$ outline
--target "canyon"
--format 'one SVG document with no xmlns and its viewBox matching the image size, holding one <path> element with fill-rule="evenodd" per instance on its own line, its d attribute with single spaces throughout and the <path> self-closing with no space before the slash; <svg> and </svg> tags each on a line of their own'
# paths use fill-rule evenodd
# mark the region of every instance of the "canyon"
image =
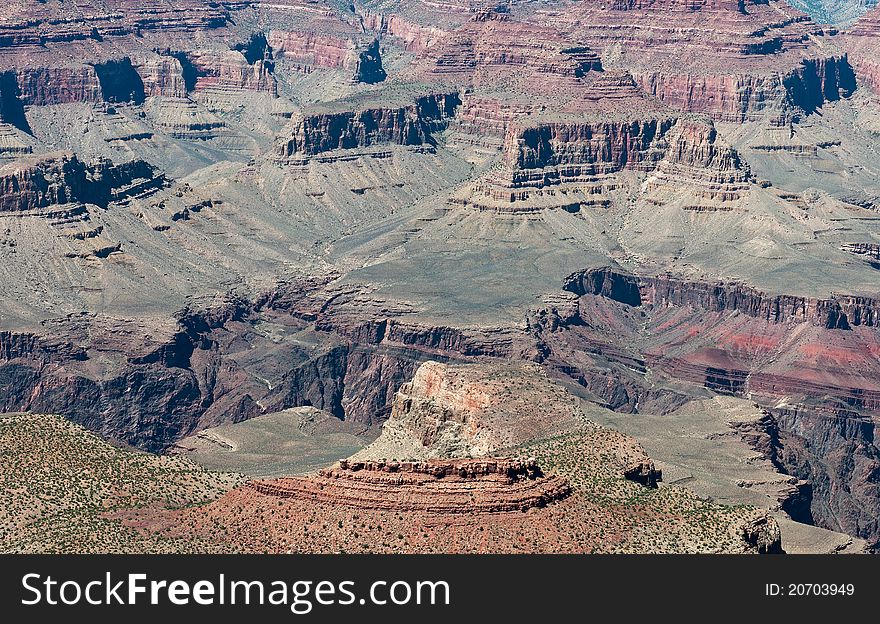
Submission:
<svg viewBox="0 0 880 624">
<path fill-rule="evenodd" d="M 323 1 L 39 2 L 16 1 L 0 24 L 0 412 L 60 415 L 106 441 L 186 462 L 223 453 L 210 445 L 250 421 L 249 441 L 314 417 L 338 445 L 314 461 L 288 461 L 266 452 L 272 466 L 308 466 L 307 474 L 241 469 L 260 479 L 211 489 L 206 506 L 182 511 L 150 502 L 144 517 L 118 506 L 107 520 L 143 537 L 178 525 L 198 538 L 185 548 L 285 552 L 512 552 L 526 539 L 537 552 L 708 552 L 776 552 L 791 541 L 807 552 L 810 538 L 861 551 L 880 544 L 880 454 L 874 433 L 880 416 L 879 129 L 878 9 L 827 25 L 780 1 L 522 2 L 363 0 L 350 5 Z M 647 449 L 661 434 L 620 421 L 717 421 L 715 400 L 743 401 L 762 415 L 723 434 L 755 452 L 776 488 L 766 499 L 744 495 L 747 510 L 704 501 L 664 478 Z M 643 521 L 660 508 L 678 519 L 703 505 L 719 521 L 710 528 Z M 286 442 L 309 458 L 324 437 Z M 524 510 L 538 528 L 523 537 L 514 518 Z M 347 527 L 318 537 L 312 529 L 340 521 Z M 229 540 L 211 540 L 217 521 L 229 527 Z M 710 475 L 700 496 L 716 498 L 717 479 Z M 609 491 L 594 489 L 592 474 L 606 475 Z M 645 498 L 639 510 L 620 509 L 630 497 Z M 419 518 L 413 528 L 396 519 L 404 510 Z M 410 506 L 395 506 L 389 487 Z"/>
</svg>

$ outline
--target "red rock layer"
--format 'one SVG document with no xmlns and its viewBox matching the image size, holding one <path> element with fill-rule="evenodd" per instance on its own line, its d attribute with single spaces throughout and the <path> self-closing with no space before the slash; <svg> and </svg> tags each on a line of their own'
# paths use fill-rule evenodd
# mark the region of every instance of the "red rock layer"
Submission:
<svg viewBox="0 0 880 624">
<path fill-rule="evenodd" d="M 200 0 L 147 0 L 135 3 L 128 0 L 105 0 L 101 2 L 84 2 L 72 3 L 59 0 L 46 0 L 39 2 L 28 0 L 16 0 L 4 6 L 5 20 L 0 26 L 0 49 L 10 50 L 15 48 L 40 47 L 55 43 L 63 43 L 81 40 L 100 40 L 106 37 L 117 37 L 153 31 L 174 32 L 190 32 L 200 29 L 216 28 L 225 25 L 229 19 L 229 6 L 235 6 L 235 2 L 217 3 Z"/>
<path fill-rule="evenodd" d="M 453 460 L 424 462 L 344 461 L 332 468 L 321 470 L 316 476 L 251 482 L 247 486 L 265 495 L 365 509 L 427 512 L 438 515 L 519 512 L 535 507 L 541 507 L 570 495 L 571 489 L 564 477 L 544 476 L 535 462 L 486 459 L 482 460 Z"/>
<path fill-rule="evenodd" d="M 257 91 L 268 92 L 273 95 L 277 94 L 275 80 L 270 71 L 271 64 L 261 58 L 253 63 L 248 63 L 244 55 L 238 51 L 230 50 L 220 52 L 216 51 L 200 51 L 189 54 L 188 59 L 196 70 L 197 76 L 194 88 L 200 91 L 210 90 L 229 91 Z"/>
<path fill-rule="evenodd" d="M 231 10 L 240 10 L 246 3 L 216 3 L 199 0 L 176 2 L 154 0 L 144 3 L 134 3 L 117 0 L 71 4 L 50 0 L 44 3 L 26 3 L 14 6 L 0 27 L 0 71 L 14 75 L 14 88 L 2 88 L 4 99 L 17 101 L 18 106 L 59 104 L 75 102 L 128 101 L 138 103 L 148 96 L 184 97 L 188 91 L 198 87 L 275 92 L 269 66 L 260 60 L 249 63 L 239 52 L 227 49 L 228 43 L 219 37 L 214 39 L 193 34 L 221 31 L 230 23 Z M 201 83 L 187 86 L 181 62 L 195 65 L 192 70 Z M 169 45 L 186 53 L 156 53 Z"/>
<path fill-rule="evenodd" d="M 781 2 L 745 0 L 698 0 L 691 2 L 672 0 L 622 1 L 607 3 L 592 0 L 585 2 L 564 2 L 536 10 L 525 7 L 514 11 L 523 18 L 557 27 L 602 53 L 606 65 L 624 67 L 630 70 L 645 89 L 676 109 L 709 114 L 716 119 L 738 122 L 756 117 L 762 110 L 781 107 L 787 102 L 810 111 L 825 101 L 837 99 L 854 88 L 851 72 L 842 54 L 830 37 L 836 31 L 815 24 L 805 15 Z M 806 94 L 798 93 L 797 83 L 809 85 Z"/>
<path fill-rule="evenodd" d="M 506 90 L 546 93 L 551 83 L 558 90 L 577 86 L 577 79 L 592 71 L 601 71 L 601 63 L 597 55 L 587 46 L 565 38 L 557 31 L 532 24 L 511 20 L 507 14 L 494 11 L 484 11 L 477 14 L 466 24 L 446 37 L 441 43 L 428 51 L 418 70 L 428 80 L 485 88 L 500 87 Z"/>
</svg>

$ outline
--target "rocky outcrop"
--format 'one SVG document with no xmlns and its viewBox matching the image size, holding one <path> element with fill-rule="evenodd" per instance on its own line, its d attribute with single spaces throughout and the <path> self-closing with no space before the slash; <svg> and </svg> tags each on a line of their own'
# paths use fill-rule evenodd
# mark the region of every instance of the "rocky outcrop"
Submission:
<svg viewBox="0 0 880 624">
<path fill-rule="evenodd" d="M 250 482 L 249 486 L 263 495 L 351 507 L 356 509 L 419 512 L 442 515 L 453 514 L 476 514 L 522 512 L 537 507 L 544 507 L 569 495 L 572 489 L 564 478 L 557 476 L 545 476 L 535 461 L 521 461 L 505 459 L 486 459 L 482 460 L 450 460 L 425 462 L 403 461 L 342 461 L 332 468 L 322 470 L 312 477 Z"/>
<path fill-rule="evenodd" d="M 19 3 L 11 6 L 5 23 L 0 26 L 0 48 L 35 48 L 82 41 L 101 41 L 107 38 L 138 36 L 154 32 L 185 33 L 222 27 L 227 24 L 230 16 L 228 7 L 233 3 L 216 3 L 197 0 L 183 0 L 172 3 L 156 0 L 134 3 L 124 0 L 106 0 L 100 3 L 81 3 L 74 7 L 60 0 L 42 0 L 36 3 Z"/>
<path fill-rule="evenodd" d="M 662 203 L 667 195 L 677 196 L 687 192 L 689 202 L 683 208 L 693 210 L 717 210 L 732 209 L 729 205 L 741 199 L 749 192 L 751 176 L 748 165 L 741 159 L 737 151 L 722 139 L 711 122 L 703 118 L 686 117 L 679 120 L 667 137 L 668 148 L 664 157 L 658 164 L 655 171 L 645 184 L 646 189 L 653 192 L 651 198 L 655 203 Z"/>
<path fill-rule="evenodd" d="M 590 206 L 606 206 L 609 202 L 607 192 L 616 188 L 612 175 L 623 170 L 652 171 L 663 157 L 667 147 L 666 136 L 675 123 L 674 118 L 648 114 L 644 118 L 610 115 L 595 119 L 571 115 L 564 121 L 525 120 L 513 122 L 505 137 L 501 164 L 476 182 L 451 198 L 450 203 L 494 212 L 530 212 L 552 208 L 575 212 Z"/>
<path fill-rule="evenodd" d="M 754 547 L 758 554 L 783 554 L 780 528 L 776 522 L 768 516 L 753 520 L 742 527 L 742 537 L 744 541 Z"/>
<path fill-rule="evenodd" d="M 396 40 L 399 46 L 409 52 L 424 54 L 435 48 L 448 37 L 449 29 L 428 23 L 424 20 L 409 19 L 408 16 L 392 12 L 386 12 L 368 7 L 362 7 L 359 12 L 365 28 Z M 459 12 L 450 3 L 446 3 L 439 9 L 449 15 L 449 11 L 460 14 L 457 19 L 464 22 L 469 17 L 467 8 Z M 424 6 L 425 12 L 437 11 L 439 7 L 433 6 Z"/>
<path fill-rule="evenodd" d="M 193 76 L 192 84 L 188 84 L 184 74 L 184 68 L 181 60 L 172 56 L 161 55 L 154 58 L 150 58 L 138 66 L 137 70 L 144 86 L 144 94 L 149 97 L 185 98 L 195 85 Z"/>
<path fill-rule="evenodd" d="M 352 49 L 349 38 L 317 32 L 287 31 L 273 29 L 268 32 L 267 41 L 277 59 L 290 69 L 303 73 L 310 73 L 316 68 L 343 68 Z"/>
<path fill-rule="evenodd" d="M 142 104 L 145 98 L 145 88 L 142 80 L 132 64 L 131 59 L 126 57 L 118 60 L 112 60 L 105 63 L 99 63 L 94 65 L 95 70 L 101 90 L 103 100 L 112 103 L 119 103 L 128 102 L 136 104 Z"/>
<path fill-rule="evenodd" d="M 433 142 L 432 133 L 446 125 L 460 103 L 457 93 L 433 94 L 419 97 L 411 104 L 396 108 L 369 108 L 336 112 L 318 112 L 300 115 L 292 121 L 290 133 L 279 145 L 277 155 L 281 160 L 300 159 L 335 150 L 363 148 L 383 144 L 394 144 L 408 146 L 430 146 Z"/>
<path fill-rule="evenodd" d="M 578 295 L 589 294 L 600 294 L 629 305 L 672 306 L 686 306 L 713 312 L 726 312 L 735 311 L 773 323 L 811 323 L 827 329 L 848 329 L 852 326 L 865 325 L 873 328 L 880 323 L 880 303 L 874 298 L 849 295 L 836 295 L 829 300 L 785 295 L 770 295 L 740 284 L 690 282 L 670 277 L 638 277 L 603 268 L 578 272 L 567 277 L 565 289 Z"/>
<path fill-rule="evenodd" d="M 352 82 L 357 83 L 375 84 L 386 80 L 387 74 L 382 65 L 382 61 L 380 53 L 379 40 L 375 39 L 364 49 L 360 50 L 356 49 L 350 51 L 343 66 L 349 67 L 352 71 Z"/>
<path fill-rule="evenodd" d="M 814 112 L 827 102 L 832 102 L 851 95 L 856 87 L 856 79 L 853 69 L 846 56 L 834 56 L 825 58 L 803 60 L 799 67 L 783 77 L 783 82 L 788 102 L 808 114 Z"/>
<path fill-rule="evenodd" d="M 25 115 L 24 106 L 20 96 L 20 91 L 15 72 L 11 71 L 0 72 L 0 122 L 4 122 L 26 132 L 31 132 Z"/>
<path fill-rule="evenodd" d="M 448 35 L 436 46 L 429 50 L 426 58 L 418 70 L 427 80 L 487 88 L 494 86 L 514 87 L 529 92 L 545 92 L 550 82 L 558 88 L 570 87 L 590 72 L 601 71 L 602 65 L 598 55 L 586 45 L 563 36 L 559 31 L 539 25 L 512 20 L 508 13 L 493 9 L 476 12 L 469 22 Z"/>
<path fill-rule="evenodd" d="M 704 113 L 716 120 L 739 122 L 756 118 L 769 111 L 776 115 L 791 104 L 810 113 L 825 101 L 838 99 L 854 88 L 851 68 L 833 39 L 836 29 L 815 24 L 805 15 L 782 2 L 749 0 L 705 1 L 683 3 L 665 0 L 652 2 L 580 3 L 567 9 L 540 11 L 529 19 L 549 21 L 588 44 L 602 55 L 605 66 L 629 69 L 643 88 L 677 110 Z"/>
<path fill-rule="evenodd" d="M 860 19 L 843 37 L 843 44 L 849 54 L 859 80 L 867 87 L 880 95 L 880 7 L 877 7 Z"/>
<path fill-rule="evenodd" d="M 188 98 L 153 98 L 145 105 L 145 110 L 158 128 L 173 138 L 194 141 L 205 141 L 217 138 L 223 135 L 227 124 L 220 118 L 204 109 Z"/>
<path fill-rule="evenodd" d="M 20 99 L 23 105 L 38 106 L 82 102 L 102 102 L 103 92 L 94 66 L 90 65 L 68 66 L 50 66 L 18 69 L 15 74 Z"/>
<path fill-rule="evenodd" d="M 868 419 L 835 417 L 805 409 L 772 410 L 774 427 L 779 430 L 779 441 L 774 456 L 777 463 L 786 471 L 810 483 L 812 492 L 809 509 L 810 516 L 816 524 L 863 538 L 875 549 L 880 545 L 880 525 L 877 513 L 880 488 L 880 452 L 876 444 L 877 424 Z"/>
<path fill-rule="evenodd" d="M 776 115 L 786 115 L 785 107 L 793 107 L 808 113 L 814 112 L 825 103 L 851 95 L 856 86 L 853 70 L 845 56 L 833 56 L 825 58 L 806 59 L 783 75 L 726 74 L 709 76 L 656 72 L 634 74 L 641 87 L 673 108 L 684 111 L 703 113 L 717 120 L 738 123 L 756 119 L 768 111 Z"/>
<path fill-rule="evenodd" d="M 0 169 L 0 212 L 17 212 L 34 211 L 71 203 L 86 203 L 106 207 L 110 202 L 122 199 L 132 190 L 142 191 L 146 184 L 156 188 L 164 184 L 164 179 L 146 161 L 136 160 L 120 164 L 114 164 L 106 160 L 100 160 L 88 165 L 79 160 L 74 154 L 62 152 L 22 159 Z"/>
<path fill-rule="evenodd" d="M 842 250 L 856 255 L 863 256 L 871 260 L 880 261 L 880 244 L 874 243 L 846 243 L 841 246 Z"/>
<path fill-rule="evenodd" d="M 14 126 L 0 122 L 0 159 L 6 158 L 10 158 L 14 159 L 32 153 L 32 146 L 25 142 Z"/>
<path fill-rule="evenodd" d="M 249 91 L 266 92 L 272 95 L 277 95 L 277 86 L 273 75 L 274 63 L 269 57 L 259 57 L 250 63 L 241 51 L 233 50 L 213 51 L 215 50 L 202 50 L 186 53 L 186 61 L 193 68 L 195 75 L 193 90 L 223 92 Z"/>
</svg>

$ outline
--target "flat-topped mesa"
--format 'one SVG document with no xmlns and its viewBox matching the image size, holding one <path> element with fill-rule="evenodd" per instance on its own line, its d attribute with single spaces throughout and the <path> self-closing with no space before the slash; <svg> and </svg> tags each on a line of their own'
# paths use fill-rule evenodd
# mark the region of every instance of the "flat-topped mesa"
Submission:
<svg viewBox="0 0 880 624">
<path fill-rule="evenodd" d="M 345 460 L 310 477 L 251 482 L 248 486 L 260 494 L 282 498 L 291 498 L 361 509 L 427 512 L 431 514 L 470 514 L 521 512 L 536 507 L 543 507 L 567 497 L 572 491 L 568 481 L 561 476 L 545 476 L 535 461 L 487 458 L 479 460 L 398 461 L 367 461 Z"/>
<path fill-rule="evenodd" d="M 712 122 L 708 119 L 694 116 L 687 116 L 678 121 L 667 137 L 668 147 L 666 154 L 645 184 L 646 189 L 652 192 L 649 200 L 663 204 L 667 199 L 687 194 L 687 200 L 695 203 L 685 205 L 684 209 L 709 211 L 732 209 L 731 203 L 741 199 L 747 194 L 751 186 L 751 176 L 749 167 L 740 157 L 737 151 L 720 137 Z"/>
<path fill-rule="evenodd" d="M 398 107 L 357 108 L 339 111 L 318 109 L 314 112 L 295 115 L 292 121 L 289 134 L 281 140 L 276 153 L 279 162 L 292 162 L 307 161 L 313 156 L 337 150 L 354 150 L 384 145 L 419 146 L 433 147 L 434 141 L 431 133 L 444 129 L 460 104 L 458 93 L 440 93 L 417 97 L 412 103 Z"/>
<path fill-rule="evenodd" d="M 564 289 L 577 295 L 600 295 L 628 305 L 664 307 L 686 306 L 711 312 L 737 312 L 773 323 L 808 323 L 829 329 L 849 329 L 853 326 L 863 325 L 873 327 L 880 325 L 880 300 L 870 297 L 851 295 L 833 295 L 828 299 L 813 298 L 782 294 L 771 295 L 738 283 L 718 283 L 689 281 L 668 276 L 636 276 L 605 267 L 576 272 L 566 279 Z"/>
<path fill-rule="evenodd" d="M 740 123 L 760 117 L 768 110 L 777 116 L 793 105 L 810 113 L 825 102 L 851 93 L 854 87 L 852 71 L 842 50 L 834 44 L 835 28 L 815 24 L 804 14 L 777 0 L 714 0 L 687 2 L 668 0 L 649 2 L 624 0 L 620 2 L 566 2 L 536 11 L 514 7 L 514 13 L 523 12 L 523 19 L 550 24 L 585 42 L 602 55 L 604 66 L 628 68 L 643 88 L 677 110 L 709 114 L 714 119 Z"/>
<path fill-rule="evenodd" d="M 843 37 L 843 47 L 848 51 L 850 59 L 855 69 L 859 81 L 877 94 L 880 94 L 880 6 L 861 17 Z"/>
<path fill-rule="evenodd" d="M 164 183 L 164 177 L 156 174 L 152 166 L 140 159 L 116 165 L 104 159 L 87 165 L 68 152 L 59 152 L 22 158 L 0 168 L 0 212 L 10 213 L 40 211 L 54 206 L 74 203 L 91 204 L 106 207 L 110 202 L 122 200 L 130 193 L 138 193 L 157 188 Z"/>
<path fill-rule="evenodd" d="M 625 169 L 650 172 L 664 156 L 667 146 L 665 136 L 676 122 L 674 118 L 661 116 L 651 119 L 592 119 L 567 116 L 551 121 L 524 119 L 512 123 L 505 138 L 501 165 L 470 187 L 452 197 L 450 203 L 494 212 L 530 212 L 547 209 L 563 209 L 574 213 L 586 206 L 607 206 L 610 202 L 606 194 L 617 187 L 613 175 Z"/>
</svg>

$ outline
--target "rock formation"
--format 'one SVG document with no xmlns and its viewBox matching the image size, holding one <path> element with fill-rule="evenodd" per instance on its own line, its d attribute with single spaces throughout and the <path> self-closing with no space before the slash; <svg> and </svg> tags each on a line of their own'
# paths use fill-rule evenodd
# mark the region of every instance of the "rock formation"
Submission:
<svg viewBox="0 0 880 624">
<path fill-rule="evenodd" d="M 687 306 L 713 312 L 737 311 L 749 316 L 775 323 L 807 322 L 829 329 L 848 329 L 852 326 L 865 325 L 871 327 L 878 325 L 877 303 L 873 298 L 843 295 L 828 299 L 815 299 L 783 295 L 771 296 L 740 284 L 711 284 L 696 282 L 685 282 L 667 277 L 639 277 L 623 275 L 607 269 L 599 269 L 575 273 L 567 279 L 565 288 L 576 294 L 600 294 L 630 305 L 675 306 Z"/>
<path fill-rule="evenodd" d="M 880 11 L 880 7 L 877 7 L 863 17 L 846 32 L 844 39 L 844 45 L 848 52 L 859 79 L 865 85 L 876 93 L 880 94 L 880 52 Z"/>
<path fill-rule="evenodd" d="M 804 14 L 780 2 L 742 2 L 738 0 L 712 0 L 684 3 L 669 0 L 649 3 L 625 2 L 606 5 L 594 2 L 570 3 L 539 9 L 525 18 L 553 24 L 585 42 L 601 54 L 607 67 L 625 67 L 633 73 L 640 85 L 672 107 L 684 111 L 705 113 L 717 120 L 741 122 L 788 103 L 809 112 L 825 101 L 837 99 L 854 88 L 851 71 L 845 57 L 831 45 L 828 37 L 837 31 L 814 24 Z"/>
<path fill-rule="evenodd" d="M 331 111 L 320 110 L 298 116 L 291 123 L 290 135 L 281 141 L 277 154 L 281 160 L 301 159 L 334 150 L 362 148 L 386 144 L 394 144 L 406 146 L 430 146 L 433 141 L 431 133 L 438 129 L 442 129 L 454 114 L 459 102 L 458 93 L 434 94 L 418 97 L 413 103 L 397 108 L 362 108 L 353 110 Z"/>
<path fill-rule="evenodd" d="M 107 161 L 101 161 L 88 165 L 81 162 L 73 153 L 57 153 L 20 159 L 0 169 L 0 212 L 33 212 L 59 205 L 82 203 L 87 203 L 105 206 L 112 201 L 117 201 L 134 188 L 141 188 L 146 183 L 154 187 L 162 186 L 163 180 L 147 162 L 133 161 L 116 165 Z"/>
<path fill-rule="evenodd" d="M 666 139 L 669 146 L 663 159 L 659 162 L 655 171 L 645 184 L 646 188 L 653 192 L 652 201 L 661 202 L 666 194 L 680 194 L 683 190 L 688 193 L 690 202 L 682 207 L 687 210 L 708 211 L 733 209 L 730 205 L 746 197 L 750 187 L 750 170 L 735 149 L 725 143 L 711 122 L 704 119 L 686 117 L 679 120 Z"/>
<path fill-rule="evenodd" d="M 343 461 L 332 468 L 322 470 L 314 477 L 251 482 L 247 484 L 260 494 L 303 501 L 314 501 L 363 509 L 429 513 L 438 515 L 463 514 L 467 515 L 524 511 L 537 507 L 542 507 L 564 498 L 572 492 L 565 479 L 557 476 L 545 476 L 536 462 L 504 459 L 484 459 L 422 462 L 400 461 Z"/>
<path fill-rule="evenodd" d="M 350 50 L 343 65 L 352 70 L 352 82 L 359 83 L 374 84 L 386 80 L 387 74 L 382 66 L 382 61 L 380 53 L 379 40 L 375 38 L 365 49 L 359 50 L 355 48 Z"/>
</svg>

